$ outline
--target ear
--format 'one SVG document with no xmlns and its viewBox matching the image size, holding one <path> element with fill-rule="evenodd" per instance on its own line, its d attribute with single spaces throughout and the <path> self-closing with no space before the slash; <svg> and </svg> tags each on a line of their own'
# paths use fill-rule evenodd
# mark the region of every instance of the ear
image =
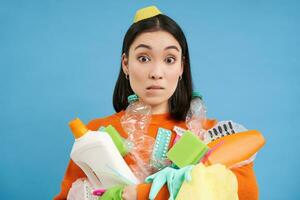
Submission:
<svg viewBox="0 0 300 200">
<path fill-rule="evenodd" d="M 181 77 L 184 71 L 185 57 L 183 56 L 181 64 L 181 68 L 180 75 L 181 73 Z"/>
<path fill-rule="evenodd" d="M 123 53 L 122 56 L 122 63 L 121 61 L 122 65 L 122 69 L 125 75 L 128 74 L 129 74 L 128 63 L 128 59 L 125 53 Z"/>
</svg>

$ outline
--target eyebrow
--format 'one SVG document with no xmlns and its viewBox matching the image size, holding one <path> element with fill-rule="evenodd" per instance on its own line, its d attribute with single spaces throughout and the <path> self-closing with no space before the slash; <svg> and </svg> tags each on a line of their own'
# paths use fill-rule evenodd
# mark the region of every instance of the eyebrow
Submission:
<svg viewBox="0 0 300 200">
<path fill-rule="evenodd" d="M 150 50 L 152 50 L 152 49 L 149 45 L 143 44 L 138 44 L 140 45 L 136 46 L 134 50 L 138 49 L 139 48 L 146 48 Z M 177 46 L 173 45 L 167 47 L 163 50 L 173 49 L 177 50 L 179 53 L 179 50 Z"/>
</svg>

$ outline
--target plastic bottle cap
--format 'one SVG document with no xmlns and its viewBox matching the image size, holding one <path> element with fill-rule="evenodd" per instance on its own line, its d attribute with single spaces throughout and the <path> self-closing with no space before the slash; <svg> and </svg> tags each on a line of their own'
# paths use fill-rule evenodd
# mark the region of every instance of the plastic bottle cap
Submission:
<svg viewBox="0 0 300 200">
<path fill-rule="evenodd" d="M 86 132 L 88 132 L 88 130 L 81 120 L 78 118 L 75 119 L 69 122 L 69 126 L 73 134 L 76 139 L 81 137 L 81 136 L 85 135 Z"/>
<path fill-rule="evenodd" d="M 128 98 L 128 103 L 131 103 L 138 100 L 138 96 L 135 94 L 131 95 L 129 95 Z"/>
<path fill-rule="evenodd" d="M 199 97 L 202 101 L 203 99 L 202 95 L 198 92 L 194 91 L 193 93 L 192 91 L 192 98 Z"/>
</svg>

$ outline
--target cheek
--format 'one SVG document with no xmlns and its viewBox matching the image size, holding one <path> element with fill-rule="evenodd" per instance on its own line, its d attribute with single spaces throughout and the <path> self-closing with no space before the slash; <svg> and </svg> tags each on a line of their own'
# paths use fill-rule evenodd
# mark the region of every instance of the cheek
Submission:
<svg viewBox="0 0 300 200">
<path fill-rule="evenodd" d="M 175 91 L 177 87 L 178 83 L 178 78 L 173 78 L 169 80 L 168 85 L 168 89 L 167 93 L 169 97 L 171 97 Z"/>
<path fill-rule="evenodd" d="M 178 84 L 180 74 L 180 70 L 174 70 L 170 72 L 167 76 L 168 87 L 170 91 L 174 92 Z"/>
<path fill-rule="evenodd" d="M 144 85 L 145 81 L 147 78 L 147 74 L 146 70 L 145 70 L 138 65 L 138 63 L 132 63 L 130 66 L 129 77 L 130 75 L 130 83 L 131 87 L 135 93 L 139 94 L 143 89 L 144 91 Z"/>
</svg>

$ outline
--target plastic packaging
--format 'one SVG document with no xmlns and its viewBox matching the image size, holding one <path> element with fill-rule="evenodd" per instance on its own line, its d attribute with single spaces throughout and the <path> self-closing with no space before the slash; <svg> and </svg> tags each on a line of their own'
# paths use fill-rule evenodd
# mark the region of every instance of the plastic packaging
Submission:
<svg viewBox="0 0 300 200">
<path fill-rule="evenodd" d="M 85 178 L 81 178 L 79 179 L 78 179 L 74 182 L 73 182 L 71 187 L 69 191 L 67 196 L 67 200 L 96 200 L 99 198 L 91 193 L 94 189 L 90 182 Z"/>
<path fill-rule="evenodd" d="M 206 144 L 223 137 L 226 136 L 238 133 L 247 131 L 249 129 L 247 129 L 242 125 L 234 122 L 230 120 L 225 120 L 227 121 L 222 121 L 218 122 L 215 126 L 205 132 L 204 135 L 203 139 Z"/>
<path fill-rule="evenodd" d="M 138 99 L 137 95 L 129 95 L 128 100 L 129 104 L 124 114 L 121 119 L 121 123 L 123 128 L 128 134 L 127 143 L 128 149 L 131 155 L 131 157 L 136 163 L 130 166 L 134 173 L 137 178 L 142 182 L 145 178 L 151 174 L 153 169 L 150 164 L 150 159 L 155 141 L 152 137 L 147 135 L 148 127 L 151 120 L 151 107 Z"/>
<path fill-rule="evenodd" d="M 172 146 L 175 145 L 175 144 L 182 136 L 187 130 L 184 129 L 180 127 L 176 126 L 174 126 L 173 131 L 175 131 L 176 135 L 174 140 Z"/>
<path fill-rule="evenodd" d="M 218 122 L 215 126 L 205 132 L 203 141 L 209 146 L 213 148 L 211 150 L 216 149 L 212 152 L 209 152 L 204 161 L 201 162 L 206 163 L 209 158 L 211 163 L 221 163 L 225 165 L 230 168 L 235 168 L 240 167 L 254 161 L 256 157 L 257 152 L 265 143 L 264 139 L 261 134 L 257 131 L 250 131 L 242 125 L 235 122 L 231 120 L 227 120 Z M 238 149 L 238 151 L 235 150 Z"/>
<path fill-rule="evenodd" d="M 100 131 L 92 131 L 88 130 L 84 124 L 78 118 L 70 122 L 70 127 L 75 138 L 71 153 L 71 158 L 84 172 L 87 176 L 93 187 L 98 188 L 109 188 L 116 185 L 133 184 L 138 184 L 139 182 L 122 157 L 114 143 L 108 133 Z"/>
<path fill-rule="evenodd" d="M 152 153 L 150 163 L 153 168 L 153 171 L 158 171 L 167 166 L 171 165 L 172 163 L 167 157 L 166 155 L 168 150 L 169 144 L 170 146 L 172 131 L 170 130 L 159 127 L 158 129 L 155 141 L 155 144 Z"/>
<path fill-rule="evenodd" d="M 230 168 L 238 166 L 241 166 L 246 163 L 249 163 L 249 158 L 251 163 L 255 157 L 254 155 L 262 148 L 265 143 L 265 141 L 261 133 L 255 130 L 249 130 L 247 131 L 222 137 L 209 143 L 208 146 L 211 148 L 213 148 L 221 142 L 224 142 L 210 154 L 205 163 L 205 165 L 210 165 L 218 163 L 225 165 Z"/>
<path fill-rule="evenodd" d="M 203 134 L 204 136 L 205 131 L 202 126 L 203 123 L 206 119 L 206 109 L 203 99 L 202 101 L 202 96 L 198 93 L 197 92 L 193 92 L 192 97 L 192 99 L 190 103 L 190 108 L 186 116 L 186 125 L 190 131 L 191 131 L 195 134 L 201 139 L 203 139 Z"/>
</svg>

